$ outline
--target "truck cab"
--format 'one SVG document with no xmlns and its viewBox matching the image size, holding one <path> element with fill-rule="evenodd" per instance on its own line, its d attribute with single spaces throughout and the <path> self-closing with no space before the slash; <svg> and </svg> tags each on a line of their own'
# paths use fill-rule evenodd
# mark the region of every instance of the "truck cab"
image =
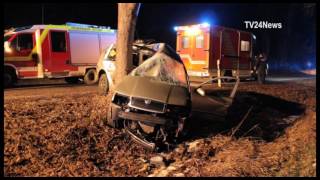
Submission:
<svg viewBox="0 0 320 180">
<path fill-rule="evenodd" d="M 56 78 L 64 78 L 68 82 L 75 82 L 82 77 L 86 84 L 93 84 L 97 82 L 96 64 L 103 49 L 116 41 L 116 31 L 108 27 L 73 23 L 67 23 L 62 25 L 35 25 L 11 29 L 4 33 L 4 77 L 5 87 L 9 87 L 15 84 L 17 80 L 29 79 Z"/>
<path fill-rule="evenodd" d="M 223 76 L 238 77 L 243 78 L 241 79 L 252 78 L 258 76 L 259 80 L 259 72 L 261 68 L 255 68 L 254 65 L 255 60 L 253 52 L 255 37 L 251 32 L 247 32 L 236 29 L 214 25 L 211 25 L 207 23 L 201 23 L 203 24 L 198 24 L 182 26 L 177 26 L 174 28 L 177 32 L 176 41 L 176 50 L 181 57 L 190 77 L 191 81 L 204 81 L 213 77 Z"/>
</svg>

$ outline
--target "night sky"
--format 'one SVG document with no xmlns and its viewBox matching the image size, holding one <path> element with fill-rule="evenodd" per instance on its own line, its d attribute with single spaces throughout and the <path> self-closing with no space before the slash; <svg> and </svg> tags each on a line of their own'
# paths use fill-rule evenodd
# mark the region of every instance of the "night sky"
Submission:
<svg viewBox="0 0 320 180">
<path fill-rule="evenodd" d="M 166 42 L 175 48 L 176 40 L 176 35 L 173 27 L 177 25 L 182 25 L 195 24 L 205 22 L 212 24 L 220 25 L 252 32 L 257 36 L 257 49 L 269 53 L 269 61 L 275 67 L 281 65 L 298 68 L 304 66 L 310 61 L 315 66 L 316 32 L 316 9 L 314 4 L 233 4 L 229 3 L 225 4 L 190 4 L 149 4 L 145 3 L 141 5 L 136 30 L 136 38 L 146 38 Z M 70 22 L 109 26 L 115 30 L 117 27 L 117 5 L 104 3 L 64 3 L 56 4 L 44 3 L 44 24 L 63 24 Z M 37 24 L 42 24 L 42 4 L 23 3 L 15 4 L 7 4 L 4 5 L 4 28 L 16 27 Z M 282 22 L 282 29 L 246 29 L 244 21 L 266 21 L 274 23 Z"/>
</svg>

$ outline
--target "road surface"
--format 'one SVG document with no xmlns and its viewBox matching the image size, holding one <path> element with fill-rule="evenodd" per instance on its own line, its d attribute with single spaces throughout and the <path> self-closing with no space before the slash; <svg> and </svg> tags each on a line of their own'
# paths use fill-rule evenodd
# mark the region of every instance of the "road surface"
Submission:
<svg viewBox="0 0 320 180">
<path fill-rule="evenodd" d="M 268 77 L 267 76 L 266 81 L 273 82 L 287 82 L 298 81 L 307 80 L 311 80 L 316 78 L 315 76 L 311 76 L 299 77 L 295 77 L 284 76 L 280 77 Z"/>
<path fill-rule="evenodd" d="M 15 98 L 29 96 L 48 96 L 61 95 L 71 93 L 89 93 L 87 92 L 97 93 L 97 85 L 74 84 L 73 85 L 65 83 L 63 80 L 58 79 L 56 80 L 42 80 L 38 81 L 32 80 L 24 81 L 20 81 L 16 87 L 7 89 L 4 90 L 4 95 L 5 99 L 11 98 Z M 266 78 L 266 83 L 277 83 L 294 82 L 301 83 L 305 80 L 312 80 L 316 78 L 316 76 L 307 76 L 309 75 L 304 76 L 298 75 L 300 76 L 288 76 L 290 75 L 285 76 L 272 76 Z M 250 84 L 257 83 L 254 81 L 244 81 L 246 82 L 241 82 L 239 86 L 246 84 Z M 194 87 L 198 85 L 198 82 L 191 82 L 191 86 Z M 228 83 L 231 85 L 233 84 Z"/>
</svg>

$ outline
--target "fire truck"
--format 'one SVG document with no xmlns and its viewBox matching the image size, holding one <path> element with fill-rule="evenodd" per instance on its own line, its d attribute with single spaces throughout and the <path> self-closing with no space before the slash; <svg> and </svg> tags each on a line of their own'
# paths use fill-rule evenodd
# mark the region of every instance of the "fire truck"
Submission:
<svg viewBox="0 0 320 180">
<path fill-rule="evenodd" d="M 259 72 L 256 66 L 256 61 L 253 52 L 253 48 L 256 37 L 252 33 L 224 27 L 213 25 L 206 23 L 199 24 L 186 26 L 177 26 L 173 28 L 177 31 L 176 49 L 183 61 L 191 80 L 198 80 L 220 76 L 229 76 L 242 78 L 257 78 L 260 74 L 264 79 L 267 72 L 266 68 Z"/>
<path fill-rule="evenodd" d="M 4 83 L 5 87 L 12 86 L 16 81 L 21 79 L 58 78 L 64 78 L 69 83 L 77 83 L 80 77 L 87 84 L 92 84 L 97 82 L 98 78 L 96 71 L 96 66 L 101 52 L 107 47 L 116 42 L 116 30 L 109 27 L 74 23 L 67 23 L 63 25 L 36 25 L 12 29 L 4 34 Z"/>
</svg>

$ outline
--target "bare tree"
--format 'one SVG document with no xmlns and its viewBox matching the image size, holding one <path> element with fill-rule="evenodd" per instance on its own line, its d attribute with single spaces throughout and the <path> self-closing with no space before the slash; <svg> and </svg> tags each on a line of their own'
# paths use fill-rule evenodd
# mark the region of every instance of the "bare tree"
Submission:
<svg viewBox="0 0 320 180">
<path fill-rule="evenodd" d="M 117 52 L 116 59 L 115 86 L 128 74 L 132 67 L 132 44 L 134 40 L 134 36 L 136 21 L 139 13 L 140 3 L 118 3 L 118 19 L 117 46 L 116 48 Z M 114 92 L 114 88 L 110 89 L 107 101 L 109 105 L 107 115 L 107 120 L 109 124 L 113 124 L 112 119 L 112 108 L 111 104 L 112 96 Z"/>
<path fill-rule="evenodd" d="M 117 84 L 122 80 L 124 76 L 128 74 L 132 67 L 132 44 L 134 39 L 134 35 L 136 23 L 140 7 L 140 3 L 118 3 L 118 23 L 117 44 L 116 69 L 115 84 Z"/>
</svg>

